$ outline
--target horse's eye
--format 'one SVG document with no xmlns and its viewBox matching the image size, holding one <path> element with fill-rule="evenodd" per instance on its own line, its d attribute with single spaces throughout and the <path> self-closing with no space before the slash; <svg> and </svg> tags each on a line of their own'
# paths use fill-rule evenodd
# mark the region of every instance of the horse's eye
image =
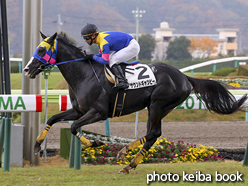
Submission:
<svg viewBox="0 0 248 186">
<path fill-rule="evenodd" d="M 44 57 L 46 53 L 46 50 L 44 48 L 40 47 L 37 51 L 37 55 L 41 57 Z"/>
</svg>

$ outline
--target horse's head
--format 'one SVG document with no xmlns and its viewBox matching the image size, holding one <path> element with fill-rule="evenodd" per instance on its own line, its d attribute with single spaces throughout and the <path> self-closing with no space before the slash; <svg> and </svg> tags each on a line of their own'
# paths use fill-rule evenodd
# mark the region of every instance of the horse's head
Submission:
<svg viewBox="0 0 248 186">
<path fill-rule="evenodd" d="M 47 67 L 50 65 L 54 65 L 56 63 L 57 49 L 57 41 L 56 39 L 57 33 L 50 37 L 46 37 L 42 32 L 41 34 L 42 38 L 44 39 L 39 45 L 35 51 L 32 57 L 26 66 L 23 70 L 26 76 L 33 79 L 34 78 Z"/>
</svg>

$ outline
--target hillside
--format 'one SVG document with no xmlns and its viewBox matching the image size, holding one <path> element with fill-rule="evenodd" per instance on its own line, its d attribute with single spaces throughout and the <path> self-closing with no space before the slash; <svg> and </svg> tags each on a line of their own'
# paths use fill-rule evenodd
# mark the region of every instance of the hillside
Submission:
<svg viewBox="0 0 248 186">
<path fill-rule="evenodd" d="M 248 52 L 247 21 L 248 2 L 245 0 L 184 0 L 134 0 L 110 0 L 106 1 L 98 0 L 85 1 L 79 0 L 43 0 L 43 33 L 51 35 L 59 29 L 66 31 L 70 35 L 74 37 L 79 45 L 85 45 L 80 36 L 80 31 L 84 24 L 89 23 L 96 23 L 101 30 L 117 30 L 135 34 L 135 19 L 132 10 L 135 10 L 138 5 L 141 10 L 146 10 L 146 12 L 140 20 L 140 32 L 149 33 L 154 33 L 153 28 L 159 28 L 160 22 L 165 21 L 169 22 L 171 28 L 176 28 L 175 33 L 212 34 L 217 34 L 216 28 L 239 28 L 238 42 L 240 47 L 239 52 Z M 22 11 L 23 1 L 19 0 L 7 0 L 8 12 L 10 43 L 10 49 L 15 53 L 22 53 Z M 61 17 L 62 24 L 57 24 L 59 13 Z"/>
</svg>

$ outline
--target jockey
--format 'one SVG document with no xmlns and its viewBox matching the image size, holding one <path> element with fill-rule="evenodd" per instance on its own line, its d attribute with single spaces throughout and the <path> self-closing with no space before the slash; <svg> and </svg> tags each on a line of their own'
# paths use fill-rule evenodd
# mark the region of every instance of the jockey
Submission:
<svg viewBox="0 0 248 186">
<path fill-rule="evenodd" d="M 94 54 L 86 55 L 84 59 L 93 59 L 98 62 L 106 65 L 108 64 L 113 71 L 119 83 L 116 83 L 116 87 L 120 89 L 125 89 L 129 87 L 129 85 L 126 79 L 121 67 L 119 65 L 120 63 L 125 62 L 137 56 L 140 50 L 140 47 L 137 41 L 133 37 L 128 34 L 121 32 L 113 31 L 101 32 L 99 34 L 99 31 L 95 24 L 86 24 L 81 31 L 81 35 L 84 39 L 87 44 L 91 46 L 95 42 L 98 46 L 99 50 L 99 54 Z M 110 54 L 111 50 L 113 52 Z"/>
</svg>

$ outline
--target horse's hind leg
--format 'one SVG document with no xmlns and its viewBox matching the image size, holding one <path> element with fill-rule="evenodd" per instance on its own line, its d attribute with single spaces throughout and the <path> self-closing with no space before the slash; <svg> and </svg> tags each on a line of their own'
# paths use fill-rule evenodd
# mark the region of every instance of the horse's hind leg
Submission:
<svg viewBox="0 0 248 186">
<path fill-rule="evenodd" d="M 76 120 L 82 116 L 82 113 L 79 113 L 73 109 L 70 109 L 66 111 L 53 116 L 49 119 L 46 125 L 37 138 L 36 141 L 34 148 L 34 153 L 36 156 L 39 151 L 40 151 L 41 147 L 40 147 L 44 140 L 52 125 L 57 122 L 61 121 L 72 120 Z"/>
</svg>

